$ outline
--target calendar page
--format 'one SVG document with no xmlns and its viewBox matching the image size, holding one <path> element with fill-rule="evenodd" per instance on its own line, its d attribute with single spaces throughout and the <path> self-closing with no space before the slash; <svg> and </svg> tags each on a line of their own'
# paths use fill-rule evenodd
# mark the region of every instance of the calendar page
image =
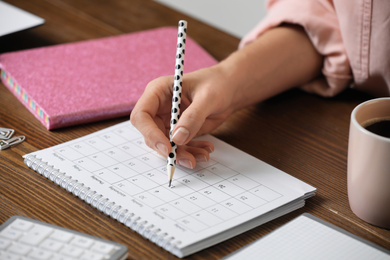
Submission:
<svg viewBox="0 0 390 260">
<path fill-rule="evenodd" d="M 264 222 L 258 218 L 265 214 L 269 221 L 275 217 L 268 213 L 291 203 L 295 203 L 287 211 L 303 206 L 302 199 L 314 194 L 315 188 L 233 147 L 210 135 L 199 138 L 214 143 L 215 149 L 207 163 L 197 163 L 196 168 L 192 170 L 178 166 L 175 171 L 171 187 L 168 187 L 168 177 L 166 171 L 167 160 L 145 145 L 143 137 L 129 122 L 124 122 L 111 127 L 65 143 L 32 153 L 43 162 L 58 170 L 60 178 L 48 176 L 53 181 L 67 189 L 105 213 L 112 216 L 125 223 L 130 219 L 129 226 L 153 241 L 152 233 L 164 234 L 164 244 L 167 238 L 176 241 L 178 248 L 190 247 L 189 252 L 193 252 L 219 242 Z M 247 225 L 252 219 L 257 219 L 257 223 Z M 82 182 L 84 189 L 77 187 Z M 247 228 L 243 229 L 246 223 Z"/>
</svg>

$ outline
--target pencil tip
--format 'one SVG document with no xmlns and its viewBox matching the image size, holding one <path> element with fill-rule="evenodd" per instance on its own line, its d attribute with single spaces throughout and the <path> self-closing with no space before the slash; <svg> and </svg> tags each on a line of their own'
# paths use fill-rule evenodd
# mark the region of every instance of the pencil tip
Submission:
<svg viewBox="0 0 390 260">
<path fill-rule="evenodd" d="M 169 187 L 171 187 L 171 183 L 172 183 L 173 176 L 175 169 L 174 165 L 173 164 L 169 164 L 167 167 L 167 171 L 169 179 Z"/>
</svg>

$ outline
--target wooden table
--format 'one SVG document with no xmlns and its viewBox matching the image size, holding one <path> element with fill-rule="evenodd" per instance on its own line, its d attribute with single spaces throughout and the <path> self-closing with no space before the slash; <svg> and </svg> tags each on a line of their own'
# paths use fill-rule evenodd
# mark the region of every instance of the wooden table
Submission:
<svg viewBox="0 0 390 260">
<path fill-rule="evenodd" d="M 304 212 L 308 212 L 374 243 L 390 250 L 390 231 L 367 224 L 352 213 L 349 207 L 347 193 L 347 154 L 349 118 L 354 106 L 372 97 L 350 90 L 346 91 L 335 98 L 327 99 L 305 93 L 298 90 L 292 90 L 262 103 L 237 112 L 213 134 L 219 138 L 248 153 L 318 188 L 317 196 L 309 199 L 305 207 L 219 244 L 187 257 L 191 259 L 217 259 L 224 256 L 264 235 Z M 143 238 L 123 225 L 93 208 L 25 166 L 22 159 L 22 155 L 67 141 L 126 120 L 128 117 L 109 120 L 51 131 L 47 131 L 2 83 L 0 89 L 0 127 L 14 128 L 17 135 L 24 135 L 28 138 L 23 143 L 6 150 L 0 151 L 0 224 L 13 215 L 22 215 L 119 242 L 128 246 L 130 259 L 175 259 L 176 257 Z M 0 53 L 11 51 L 109 36 L 169 25 L 176 26 L 179 19 L 186 19 L 192 27 L 188 34 L 218 60 L 222 60 L 238 47 L 239 40 L 218 30 L 152 1 L 146 0 L 117 0 L 113 1 L 97 0 L 93 1 L 81 0 L 44 0 L 38 1 L 6 0 L 11 3 L 46 19 L 46 23 L 39 27 L 0 38 Z"/>
</svg>

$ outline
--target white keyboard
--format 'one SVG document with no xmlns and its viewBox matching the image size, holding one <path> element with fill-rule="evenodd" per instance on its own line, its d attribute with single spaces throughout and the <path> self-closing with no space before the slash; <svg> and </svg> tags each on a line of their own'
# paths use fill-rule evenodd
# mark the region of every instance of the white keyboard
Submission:
<svg viewBox="0 0 390 260">
<path fill-rule="evenodd" d="M 89 260 L 121 260 L 127 257 L 127 247 L 121 244 L 61 227 L 53 225 L 29 218 L 18 216 L 13 216 L 0 226 L 0 260 L 12 260 L 16 259 L 25 260 L 30 260 L 34 259 L 44 260 L 48 259 L 53 260 L 72 260 L 76 259 Z"/>
</svg>

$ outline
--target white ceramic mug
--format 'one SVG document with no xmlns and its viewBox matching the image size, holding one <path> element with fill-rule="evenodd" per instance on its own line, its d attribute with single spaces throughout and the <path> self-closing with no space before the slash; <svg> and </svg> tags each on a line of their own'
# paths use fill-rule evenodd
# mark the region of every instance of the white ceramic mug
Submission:
<svg viewBox="0 0 390 260">
<path fill-rule="evenodd" d="M 353 212 L 361 219 L 371 224 L 381 227 L 390 228 L 390 138 L 388 137 L 373 133 L 365 128 L 373 122 L 380 120 L 390 120 L 390 98 L 380 98 L 367 101 L 357 106 L 353 111 L 351 115 L 348 155 L 348 194 L 350 206 Z"/>
</svg>

